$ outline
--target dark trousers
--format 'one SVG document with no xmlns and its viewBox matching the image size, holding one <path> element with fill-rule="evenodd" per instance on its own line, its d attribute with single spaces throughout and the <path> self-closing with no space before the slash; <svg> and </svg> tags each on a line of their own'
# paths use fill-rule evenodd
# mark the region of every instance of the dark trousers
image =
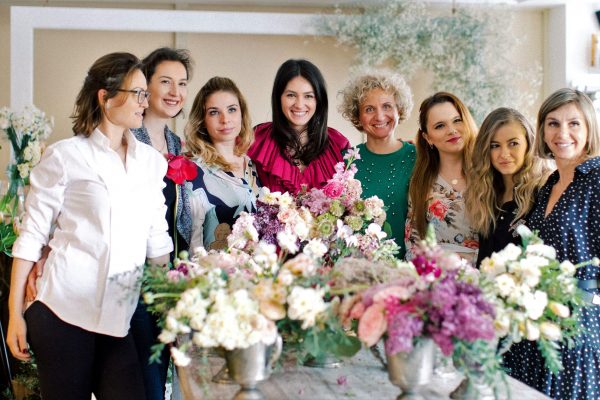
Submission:
<svg viewBox="0 0 600 400">
<path fill-rule="evenodd" d="M 145 400 L 141 370 L 131 334 L 121 338 L 91 332 L 64 322 L 59 318 L 43 303 L 36 301 L 27 310 L 25 315 L 28 331 L 28 340 L 38 366 L 41 393 L 43 400 L 90 400 L 92 392 L 100 400 Z"/>
<path fill-rule="evenodd" d="M 132 318 L 130 332 L 133 338 L 138 354 L 139 362 L 141 366 L 147 400 L 164 400 L 165 387 L 170 357 L 168 347 L 163 350 L 159 362 L 150 363 L 149 358 L 151 354 L 151 346 L 159 342 L 157 338 L 161 331 L 157 324 L 157 318 L 148 311 L 145 304 L 140 300 Z"/>
</svg>

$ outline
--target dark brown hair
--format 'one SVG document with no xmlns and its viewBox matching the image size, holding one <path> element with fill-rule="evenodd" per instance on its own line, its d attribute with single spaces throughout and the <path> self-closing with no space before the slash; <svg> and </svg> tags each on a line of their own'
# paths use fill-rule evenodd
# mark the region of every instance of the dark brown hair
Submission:
<svg viewBox="0 0 600 400">
<path fill-rule="evenodd" d="M 96 60 L 89 70 L 75 102 L 74 110 L 71 117 L 73 119 L 72 128 L 75 135 L 82 135 L 86 137 L 90 136 L 93 131 L 100 123 L 104 114 L 103 106 L 98 99 L 98 91 L 104 88 L 107 92 L 104 98 L 104 102 L 109 99 L 115 97 L 119 94 L 118 90 L 129 80 L 135 70 L 142 70 L 142 65 L 140 60 L 133 54 L 124 52 L 117 52 L 105 55 Z"/>
</svg>

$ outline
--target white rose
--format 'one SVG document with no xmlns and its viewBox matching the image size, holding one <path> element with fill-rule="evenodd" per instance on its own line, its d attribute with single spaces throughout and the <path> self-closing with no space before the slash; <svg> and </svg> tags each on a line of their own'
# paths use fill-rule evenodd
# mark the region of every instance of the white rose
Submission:
<svg viewBox="0 0 600 400">
<path fill-rule="evenodd" d="M 535 341 L 539 339 L 540 333 L 540 329 L 537 324 L 529 320 L 527 320 L 525 325 L 526 327 L 526 338 L 531 341 Z"/>
<path fill-rule="evenodd" d="M 165 344 L 174 342 L 176 339 L 176 334 L 168 330 L 164 329 L 163 329 L 159 335 L 158 338 L 160 342 L 165 343 Z"/>
<path fill-rule="evenodd" d="M 544 310 L 548 303 L 547 293 L 538 290 L 533 293 L 530 292 L 525 294 L 523 301 L 523 304 L 526 310 L 527 316 L 534 321 L 540 318 L 544 311 Z"/>
<path fill-rule="evenodd" d="M 570 316 L 570 309 L 566 306 L 563 304 L 557 302 L 551 301 L 548 306 L 551 311 L 556 315 L 562 318 L 566 318 Z"/>
<path fill-rule="evenodd" d="M 560 340 L 562 336 L 560 327 L 557 325 L 553 323 L 549 322 L 542 322 L 540 325 L 540 331 L 543 336 L 547 339 L 549 340 L 556 341 Z"/>
<path fill-rule="evenodd" d="M 515 290 L 516 284 L 514 278 L 509 274 L 504 274 L 499 275 L 495 279 L 495 284 L 499 294 L 503 297 L 507 297 Z"/>
<path fill-rule="evenodd" d="M 527 246 L 526 250 L 526 254 L 532 254 L 551 259 L 556 259 L 556 252 L 554 248 L 550 246 L 540 243 L 537 244 L 532 244 Z"/>
<path fill-rule="evenodd" d="M 516 229 L 517 232 L 522 238 L 527 239 L 531 237 L 532 237 L 533 233 L 532 232 L 528 227 L 523 224 L 520 224 Z"/>
<path fill-rule="evenodd" d="M 283 249 L 287 251 L 291 254 L 295 254 L 298 250 L 297 240 L 298 240 L 297 236 L 290 232 L 282 231 L 277 234 L 277 239 L 279 246 Z"/>
<path fill-rule="evenodd" d="M 575 265 L 568 260 L 566 260 L 560 263 L 560 270 L 564 273 L 570 276 L 574 276 L 576 269 Z"/>
<path fill-rule="evenodd" d="M 327 247 L 320 239 L 316 238 L 317 239 L 312 239 L 304 246 L 303 253 L 313 258 L 320 258 L 324 256 L 327 251 Z"/>
<path fill-rule="evenodd" d="M 291 319 L 304 321 L 302 323 L 302 329 L 307 329 L 315 325 L 317 315 L 326 310 L 326 305 L 323 299 L 323 294 L 322 290 L 318 290 L 311 288 L 305 288 L 297 286 L 292 289 L 292 290 L 287 299 L 289 307 L 288 310 L 288 315 Z"/>
<path fill-rule="evenodd" d="M 173 359 L 173 362 L 178 366 L 185 367 L 189 365 L 191 361 L 190 357 L 188 357 L 185 353 L 181 351 L 176 347 L 172 346 L 170 351 Z"/>
</svg>

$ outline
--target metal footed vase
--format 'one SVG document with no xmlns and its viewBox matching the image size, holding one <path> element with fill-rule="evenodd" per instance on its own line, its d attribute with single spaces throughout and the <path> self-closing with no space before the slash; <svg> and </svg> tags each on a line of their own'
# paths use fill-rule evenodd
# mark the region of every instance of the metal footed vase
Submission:
<svg viewBox="0 0 600 400">
<path fill-rule="evenodd" d="M 226 363 L 230 377 L 242 387 L 233 398 L 233 400 L 265 400 L 264 396 L 258 387 L 258 383 L 269 378 L 273 365 L 280 356 L 282 348 L 282 341 L 279 335 L 276 341 L 273 345 L 268 346 L 262 343 L 258 343 L 245 349 L 237 349 L 225 352 Z"/>
<path fill-rule="evenodd" d="M 398 353 L 394 355 L 390 355 L 386 354 L 388 374 L 391 382 L 400 388 L 402 392 L 397 398 L 397 400 L 426 400 L 420 393 L 421 387 L 431 382 L 433 372 L 435 357 L 435 350 L 436 346 L 432 339 L 427 338 L 419 341 L 410 353 Z"/>
<path fill-rule="evenodd" d="M 477 377 L 472 379 L 468 378 L 463 379 L 457 388 L 450 394 L 450 398 L 456 400 L 496 400 L 493 389 L 483 381 L 483 377 Z"/>
</svg>

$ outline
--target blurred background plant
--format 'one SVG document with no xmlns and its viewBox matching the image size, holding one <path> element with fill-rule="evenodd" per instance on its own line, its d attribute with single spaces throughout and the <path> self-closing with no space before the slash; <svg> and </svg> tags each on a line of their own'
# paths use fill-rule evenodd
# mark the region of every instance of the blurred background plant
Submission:
<svg viewBox="0 0 600 400">
<path fill-rule="evenodd" d="M 387 65 L 410 79 L 418 72 L 425 70 L 432 73 L 431 90 L 451 92 L 466 102 L 477 121 L 481 122 L 486 114 L 499 106 L 510 106 L 521 110 L 530 108 L 537 99 L 542 82 L 542 69 L 539 64 L 524 68 L 515 64 L 509 54 L 522 42 L 514 32 L 514 13 L 508 7 L 496 6 L 453 6 L 451 15 L 445 15 L 442 11 L 430 10 L 425 2 L 413 0 L 383 0 L 364 4 L 356 13 L 349 13 L 346 9 L 336 8 L 335 15 L 340 18 L 323 17 L 317 20 L 316 26 L 320 33 L 334 36 L 340 46 L 348 46 L 356 51 L 356 67 Z"/>
</svg>

